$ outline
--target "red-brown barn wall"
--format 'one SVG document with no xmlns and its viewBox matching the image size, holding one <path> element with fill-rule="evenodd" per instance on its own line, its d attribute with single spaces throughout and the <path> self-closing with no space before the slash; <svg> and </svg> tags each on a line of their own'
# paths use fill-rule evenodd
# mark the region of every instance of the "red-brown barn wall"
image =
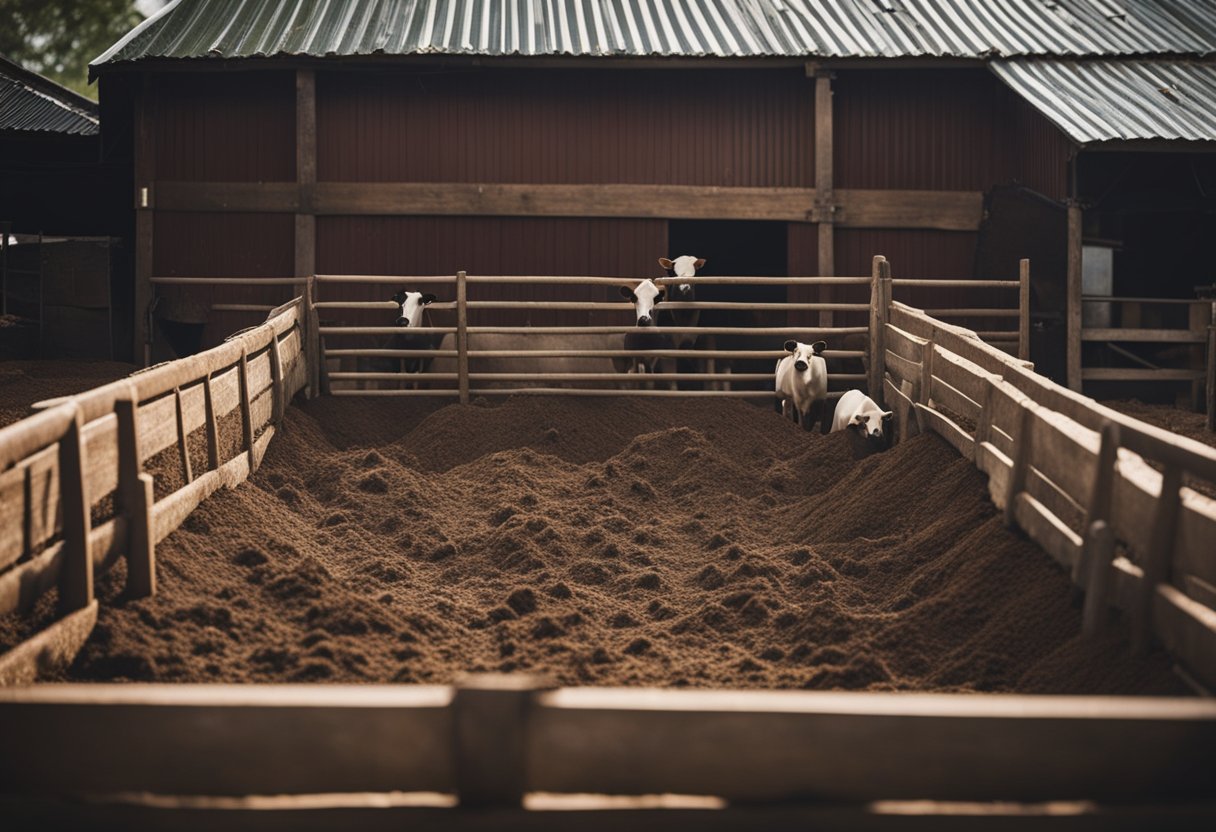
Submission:
<svg viewBox="0 0 1216 832">
<path fill-rule="evenodd" d="M 160 276 L 204 277 L 241 277 L 251 279 L 248 286 L 222 286 L 158 287 L 155 294 L 166 297 L 184 295 L 206 306 L 214 303 L 279 304 L 293 296 L 290 286 L 257 286 L 256 278 L 293 276 L 294 270 L 294 216 L 287 214 L 157 212 L 155 220 L 153 275 Z M 215 344 L 232 332 L 260 322 L 265 313 L 213 311 L 208 315 L 204 345 Z"/>
<path fill-rule="evenodd" d="M 169 181 L 219 182 L 294 181 L 296 177 L 295 138 L 295 72 L 242 72 L 238 73 L 168 73 L 155 77 L 155 128 L 156 178 Z"/>
<path fill-rule="evenodd" d="M 328 181 L 494 182 L 511 183 L 627 183 L 810 188 L 813 184 L 814 136 L 814 83 L 799 69 L 728 71 L 476 70 L 441 73 L 321 73 L 317 81 L 318 180 Z"/>
</svg>

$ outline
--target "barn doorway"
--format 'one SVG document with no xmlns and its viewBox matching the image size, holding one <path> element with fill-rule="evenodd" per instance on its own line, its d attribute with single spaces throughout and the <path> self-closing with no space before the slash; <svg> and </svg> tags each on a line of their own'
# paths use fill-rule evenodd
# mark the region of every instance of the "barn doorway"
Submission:
<svg viewBox="0 0 1216 832">
<path fill-rule="evenodd" d="M 782 222 L 713 220 L 681 220 L 669 222 L 668 256 L 672 258 L 687 254 L 705 258 L 706 266 L 697 274 L 708 277 L 724 276 L 787 276 L 787 225 Z M 697 301 L 784 303 L 787 299 L 787 287 L 783 285 L 737 285 L 702 285 L 697 288 Z M 745 312 L 734 310 L 706 310 L 700 315 L 701 326 L 758 327 L 785 326 L 785 311 Z M 780 348 L 781 338 L 740 334 L 715 336 L 714 347 L 731 350 L 763 350 Z M 730 363 L 735 373 L 771 373 L 772 363 L 767 360 L 735 360 Z M 733 384 L 736 389 L 761 389 L 766 385 L 760 381 Z"/>
</svg>

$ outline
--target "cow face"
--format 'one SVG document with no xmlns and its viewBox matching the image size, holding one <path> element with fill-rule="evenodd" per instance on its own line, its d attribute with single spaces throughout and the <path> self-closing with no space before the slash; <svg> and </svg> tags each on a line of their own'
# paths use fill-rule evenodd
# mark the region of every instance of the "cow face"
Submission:
<svg viewBox="0 0 1216 832">
<path fill-rule="evenodd" d="M 665 290 L 649 279 L 641 282 L 632 290 L 625 286 L 620 287 L 621 295 L 634 303 L 637 317 L 637 326 L 646 327 L 654 325 L 654 306 L 665 298 Z"/>
<path fill-rule="evenodd" d="M 693 277 L 697 271 L 704 267 L 707 261 L 703 258 L 698 258 L 688 255 L 684 255 L 673 260 L 666 258 L 659 258 L 658 262 L 665 269 L 671 272 L 676 277 Z M 678 290 L 681 296 L 677 297 L 673 290 L 672 300 L 692 300 L 692 285 L 687 283 L 675 284 L 673 289 Z"/>
<path fill-rule="evenodd" d="M 423 308 L 436 300 L 436 295 L 429 293 L 410 292 L 403 290 L 392 296 L 392 301 L 400 305 L 400 312 L 396 322 L 396 326 L 407 327 L 417 327 L 421 325 Z"/>
<path fill-rule="evenodd" d="M 849 427 L 858 430 L 871 443 L 879 444 L 883 442 L 886 429 L 893 416 L 893 411 L 868 410 L 864 412 L 859 412 L 854 415 Z"/>
<path fill-rule="evenodd" d="M 784 343 L 785 350 L 793 355 L 795 360 L 794 367 L 799 372 L 804 372 L 809 369 L 812 359 L 820 354 L 826 347 L 826 341 L 818 341 L 808 345 L 790 339 Z"/>
</svg>

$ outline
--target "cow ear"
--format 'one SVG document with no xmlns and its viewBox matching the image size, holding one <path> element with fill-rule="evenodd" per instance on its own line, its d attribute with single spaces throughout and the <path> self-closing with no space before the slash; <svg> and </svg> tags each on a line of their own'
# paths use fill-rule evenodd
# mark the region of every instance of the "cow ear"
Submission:
<svg viewBox="0 0 1216 832">
<path fill-rule="evenodd" d="M 699 258 L 694 261 L 694 266 L 697 270 L 704 268 L 707 261 L 705 258 Z"/>
<path fill-rule="evenodd" d="M 666 296 L 666 289 L 660 286 L 655 297 L 656 302 L 664 300 Z"/>
<path fill-rule="evenodd" d="M 792 353 L 796 351 L 798 346 L 797 342 L 793 340 L 787 340 L 784 344 L 784 349 L 788 352 Z"/>
<path fill-rule="evenodd" d="M 889 420 L 893 418 L 893 411 L 886 411 L 882 413 L 881 417 L 884 421 Z"/>
<path fill-rule="evenodd" d="M 665 269 L 669 270 L 674 268 L 674 262 L 667 258 L 658 258 L 658 262 L 661 267 Z"/>
<path fill-rule="evenodd" d="M 425 305 L 433 303 L 437 298 L 436 294 L 430 293 L 426 293 L 422 295 L 421 302 Z"/>
<path fill-rule="evenodd" d="M 391 299 L 395 302 L 399 304 L 404 303 L 405 299 L 405 291 L 403 290 L 393 295 Z"/>
<path fill-rule="evenodd" d="M 633 290 L 626 286 L 620 286 L 619 289 L 622 296 L 632 301 L 636 300 Z"/>
<path fill-rule="evenodd" d="M 826 349 L 827 345 L 826 341 L 817 341 L 812 344 L 812 350 L 815 355 L 819 355 L 822 351 Z"/>
</svg>

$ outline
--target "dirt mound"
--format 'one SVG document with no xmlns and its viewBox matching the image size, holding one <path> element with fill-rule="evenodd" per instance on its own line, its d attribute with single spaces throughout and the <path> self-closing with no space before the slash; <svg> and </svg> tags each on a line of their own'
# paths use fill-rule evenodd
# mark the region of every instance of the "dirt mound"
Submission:
<svg viewBox="0 0 1216 832">
<path fill-rule="evenodd" d="M 31 414 L 30 405 L 38 401 L 82 392 L 126 376 L 137 369 L 134 365 L 104 361 L 91 362 L 59 360 L 39 361 L 0 361 L 0 427 L 13 423 Z"/>
<path fill-rule="evenodd" d="M 807 435 L 766 409 L 728 400 L 621 400 L 517 397 L 498 405 L 442 406 L 428 402 L 325 400 L 289 410 L 286 428 L 249 484 L 213 497 L 158 548 L 160 595 L 133 603 L 120 597 L 121 569 L 100 582 L 105 599 L 96 631 L 66 679 L 181 681 L 449 681 L 461 671 L 540 671 L 566 684 L 1098 693 L 1181 693 L 1163 655 L 1132 661 L 1118 631 L 1096 646 L 1082 645 L 1068 577 L 1035 545 L 1004 528 L 988 500 L 983 476 L 934 436 L 919 437 L 878 456 L 855 460 L 844 436 Z"/>
</svg>

